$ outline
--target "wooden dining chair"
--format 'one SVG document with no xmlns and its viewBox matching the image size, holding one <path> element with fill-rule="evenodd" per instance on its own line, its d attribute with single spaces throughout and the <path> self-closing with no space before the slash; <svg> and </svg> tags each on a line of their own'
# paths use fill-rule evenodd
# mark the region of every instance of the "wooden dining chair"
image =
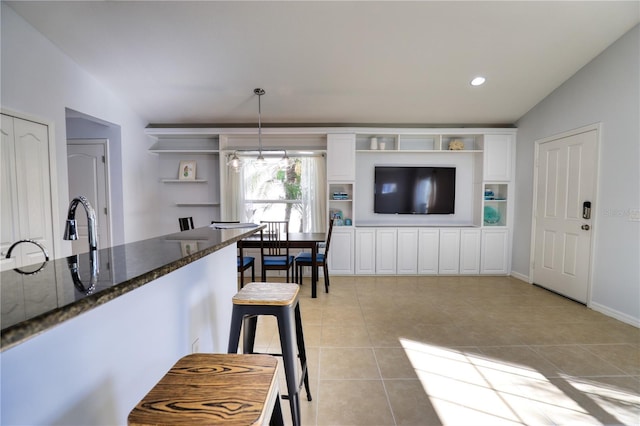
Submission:
<svg viewBox="0 0 640 426">
<path fill-rule="evenodd" d="M 180 231 L 184 231 L 194 229 L 193 217 L 184 217 L 178 219 L 179 221 Z"/>
<path fill-rule="evenodd" d="M 237 264 L 237 270 L 240 274 L 240 285 L 242 289 L 244 286 L 244 273 L 247 269 L 251 268 L 251 282 L 255 282 L 255 257 L 247 256 L 243 256 L 243 250 L 238 249 Z M 211 224 L 225 224 L 240 223 L 239 221 L 212 221 Z M 242 244 L 239 241 L 238 244 Z"/>
<path fill-rule="evenodd" d="M 325 288 L 327 294 L 329 291 L 329 285 L 330 285 L 328 269 L 328 256 L 330 245 L 332 231 L 335 219 L 332 218 L 329 223 L 329 227 L 323 253 L 316 253 L 316 266 L 319 268 L 323 268 Z M 300 252 L 295 258 L 295 266 L 299 284 L 302 285 L 303 274 L 302 273 L 305 266 L 313 267 L 312 256 L 311 252 Z"/>
<path fill-rule="evenodd" d="M 289 282 L 289 270 L 291 270 L 293 276 L 294 257 L 289 252 L 289 221 L 261 221 L 260 223 L 267 226 L 260 231 L 261 245 L 262 282 L 266 282 L 266 270 L 286 270 L 286 282 Z"/>
</svg>

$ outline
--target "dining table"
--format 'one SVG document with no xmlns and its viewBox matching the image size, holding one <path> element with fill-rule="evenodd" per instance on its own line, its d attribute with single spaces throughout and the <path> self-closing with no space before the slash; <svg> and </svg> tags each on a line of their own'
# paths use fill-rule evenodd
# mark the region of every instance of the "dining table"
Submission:
<svg viewBox="0 0 640 426">
<path fill-rule="evenodd" d="M 317 298 L 317 288 L 318 274 L 317 261 L 318 245 L 326 241 L 326 233 L 322 232 L 304 232 L 302 233 L 288 233 L 288 239 L 281 241 L 287 244 L 290 249 L 310 249 L 312 261 L 312 298 Z M 271 243 L 266 238 L 262 242 L 259 232 L 237 242 L 242 257 L 244 248 L 261 248 L 263 243 L 266 247 Z"/>
</svg>

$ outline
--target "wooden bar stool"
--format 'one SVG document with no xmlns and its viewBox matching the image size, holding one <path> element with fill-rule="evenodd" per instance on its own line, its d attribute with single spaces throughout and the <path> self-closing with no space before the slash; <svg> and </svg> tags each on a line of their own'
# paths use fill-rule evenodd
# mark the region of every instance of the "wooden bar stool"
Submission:
<svg viewBox="0 0 640 426">
<path fill-rule="evenodd" d="M 277 381 L 277 361 L 274 357 L 265 355 L 211 354 L 191 354 L 180 359 L 170 370 L 137 405 L 128 415 L 128 424 L 133 426 L 152 425 L 235 425 L 239 426 L 256 425 L 283 425 Z"/>
<path fill-rule="evenodd" d="M 233 309 L 228 349 L 228 353 L 237 353 L 241 331 L 244 323 L 243 353 L 253 353 L 258 315 L 269 315 L 276 316 L 278 325 L 282 354 L 284 367 L 286 379 L 288 395 L 282 397 L 289 399 L 293 425 L 301 425 L 299 395 L 303 382 L 307 395 L 307 399 L 311 401 L 311 397 L 307 369 L 307 361 L 298 299 L 299 285 L 291 283 L 278 283 L 256 282 L 245 285 L 233 298 Z M 297 359 L 299 357 L 302 369 L 302 380 L 297 379 Z M 296 355 L 296 342 L 298 351 Z"/>
</svg>

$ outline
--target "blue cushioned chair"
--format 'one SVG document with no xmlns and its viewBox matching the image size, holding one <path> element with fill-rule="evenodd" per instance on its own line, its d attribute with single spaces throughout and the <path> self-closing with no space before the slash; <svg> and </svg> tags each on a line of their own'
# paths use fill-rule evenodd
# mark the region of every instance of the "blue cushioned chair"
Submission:
<svg viewBox="0 0 640 426">
<path fill-rule="evenodd" d="M 261 241 L 261 253 L 262 281 L 266 283 L 266 270 L 286 270 L 286 282 L 289 282 L 289 270 L 294 271 L 294 256 L 289 254 L 289 233 L 288 229 L 289 225 L 289 221 L 261 221 L 260 223 L 267 226 L 260 231 Z"/>
<path fill-rule="evenodd" d="M 327 257 L 329 252 L 330 243 L 333 225 L 334 225 L 334 221 L 333 217 L 330 221 L 324 251 L 324 253 L 317 253 L 316 258 L 316 264 L 318 268 L 322 267 L 324 274 L 325 291 L 328 293 L 330 283 L 329 278 Z M 302 271 L 305 266 L 313 267 L 312 256 L 311 252 L 302 252 L 295 257 L 295 262 L 297 273 L 298 283 L 302 285 Z"/>
<path fill-rule="evenodd" d="M 244 256 L 241 249 L 237 258 L 237 270 L 240 274 L 240 281 L 241 289 L 244 285 L 244 273 L 247 269 L 251 268 L 251 282 L 255 282 L 255 258 L 250 256 Z M 222 223 L 220 224 L 229 223 L 239 223 L 239 221 L 212 221 L 211 224 Z"/>
</svg>

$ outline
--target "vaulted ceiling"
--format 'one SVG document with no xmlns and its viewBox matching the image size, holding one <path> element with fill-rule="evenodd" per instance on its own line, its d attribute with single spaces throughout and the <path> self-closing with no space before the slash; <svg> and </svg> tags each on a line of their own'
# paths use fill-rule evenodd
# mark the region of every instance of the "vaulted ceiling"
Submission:
<svg viewBox="0 0 640 426">
<path fill-rule="evenodd" d="M 549 2 L 419 1 L 346 2 L 142 1 L 105 1 L 37 2 L 9 2 L 11 7 L 74 61 L 109 87 L 150 123 L 255 123 L 257 115 L 257 100 L 252 90 L 258 86 L 267 90 L 261 101 L 263 123 L 423 124 L 428 125 L 463 124 L 478 125 L 511 124 L 640 21 L 640 2 L 592 1 Z M 487 78 L 486 84 L 473 88 L 468 82 L 478 74 Z"/>
</svg>

